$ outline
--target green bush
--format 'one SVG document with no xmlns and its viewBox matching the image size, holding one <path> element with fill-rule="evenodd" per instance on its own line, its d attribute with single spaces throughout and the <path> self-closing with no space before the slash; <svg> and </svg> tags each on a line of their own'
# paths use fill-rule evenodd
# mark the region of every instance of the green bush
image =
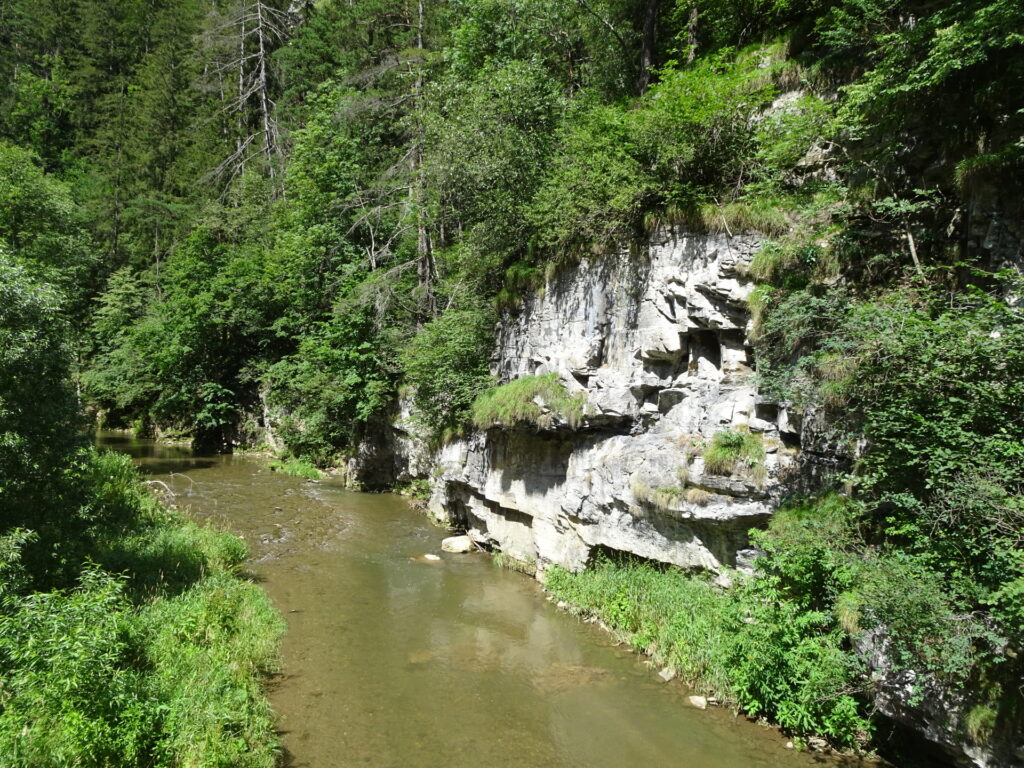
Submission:
<svg viewBox="0 0 1024 768">
<path fill-rule="evenodd" d="M 307 460 L 302 458 L 291 457 L 289 458 L 270 460 L 267 465 L 270 470 L 310 480 L 320 480 L 325 475 L 314 464 Z"/>
<path fill-rule="evenodd" d="M 707 578 L 626 558 L 616 562 L 604 557 L 588 569 L 575 574 L 559 568 L 549 569 L 546 586 L 555 596 L 571 604 L 574 610 L 597 616 L 635 646 L 650 653 L 658 663 L 670 667 L 687 682 L 750 714 L 771 717 L 790 733 L 800 736 L 821 735 L 842 747 L 863 747 L 871 731 L 867 696 L 856 695 L 864 690 L 864 662 L 853 653 L 846 635 L 830 612 L 817 610 L 776 576 L 772 552 L 758 562 L 756 576 L 742 579 L 731 589 L 716 588 Z"/>
<path fill-rule="evenodd" d="M 716 588 L 706 579 L 691 576 L 675 568 L 662 569 L 651 564 L 627 559 L 619 562 L 604 557 L 577 574 L 554 566 L 547 571 L 546 588 L 556 597 L 569 603 L 574 610 L 598 616 L 613 629 L 623 633 L 631 644 L 652 654 L 659 663 L 671 667 L 684 680 L 728 700 L 734 700 L 734 695 L 724 649 L 730 637 L 740 626 L 739 617 L 729 596 Z"/>
<path fill-rule="evenodd" d="M 8 766 L 25 768 L 53 764 L 93 767 L 128 764 L 170 768 L 181 765 L 272 767 L 277 764 L 277 739 L 261 683 L 276 664 L 278 641 L 284 625 L 261 590 L 236 574 L 248 551 L 239 537 L 184 520 L 180 514 L 161 506 L 143 490 L 127 456 L 91 453 L 80 456 L 85 467 L 78 475 L 85 528 L 80 541 L 64 542 L 53 532 L 50 544 L 64 560 L 64 571 L 78 568 L 77 584 L 66 589 L 32 590 L 38 561 L 22 561 L 21 550 L 37 537 L 21 529 L 0 536 L 0 676 L 4 681 L 4 707 L 0 715 L 0 751 Z"/>
<path fill-rule="evenodd" d="M 494 314 L 485 310 L 449 310 L 423 327 L 402 352 L 400 359 L 406 382 L 411 388 L 413 401 L 417 407 L 417 416 L 435 438 L 446 430 L 455 430 L 464 423 L 477 396 L 489 383 L 488 364 L 493 341 Z"/>
</svg>

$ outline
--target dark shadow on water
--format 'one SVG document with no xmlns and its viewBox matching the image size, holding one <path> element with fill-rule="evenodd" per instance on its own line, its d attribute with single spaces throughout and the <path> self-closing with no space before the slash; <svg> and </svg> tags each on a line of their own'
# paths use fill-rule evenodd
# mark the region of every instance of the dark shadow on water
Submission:
<svg viewBox="0 0 1024 768">
<path fill-rule="evenodd" d="M 281 751 L 278 763 L 279 768 L 299 768 L 301 766 L 310 765 L 307 763 L 298 763 L 293 753 L 281 744 Z M 291 732 L 280 730 L 276 732 L 278 736 L 283 742 L 284 737 Z"/>
<path fill-rule="evenodd" d="M 167 475 L 176 473 L 185 474 L 190 470 L 207 469 L 215 466 L 218 462 L 212 459 L 208 460 L 200 459 L 183 458 L 181 459 L 169 459 L 154 461 L 143 461 L 138 465 L 140 473 L 144 475 Z"/>
</svg>

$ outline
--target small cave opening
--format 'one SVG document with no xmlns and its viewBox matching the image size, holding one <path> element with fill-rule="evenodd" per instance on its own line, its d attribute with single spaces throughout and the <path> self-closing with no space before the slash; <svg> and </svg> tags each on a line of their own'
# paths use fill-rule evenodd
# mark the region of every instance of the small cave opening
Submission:
<svg viewBox="0 0 1024 768">
<path fill-rule="evenodd" d="M 596 545 L 590 549 L 586 565 L 588 569 L 600 564 L 610 562 L 619 566 L 624 566 L 644 564 L 652 566 L 663 571 L 667 570 L 672 566 L 668 563 L 644 557 L 622 550 L 616 549 L 603 545 Z"/>
<path fill-rule="evenodd" d="M 720 342 L 717 333 L 711 330 L 702 330 L 691 333 L 690 338 L 690 359 L 691 365 L 696 365 L 700 359 L 708 360 L 716 369 L 721 370 L 722 355 Z"/>
<path fill-rule="evenodd" d="M 801 449 L 801 440 L 799 435 L 794 433 L 780 431 L 779 436 L 782 443 L 786 448 L 793 449 Z"/>
</svg>

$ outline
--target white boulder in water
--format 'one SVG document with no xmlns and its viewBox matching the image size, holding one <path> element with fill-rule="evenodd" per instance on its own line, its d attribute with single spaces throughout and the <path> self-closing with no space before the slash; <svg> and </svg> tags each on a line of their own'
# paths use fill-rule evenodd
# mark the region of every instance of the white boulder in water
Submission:
<svg viewBox="0 0 1024 768">
<path fill-rule="evenodd" d="M 453 553 L 467 553 L 473 551 L 475 547 L 474 543 L 470 537 L 465 535 L 444 538 L 441 544 L 443 551 Z"/>
</svg>

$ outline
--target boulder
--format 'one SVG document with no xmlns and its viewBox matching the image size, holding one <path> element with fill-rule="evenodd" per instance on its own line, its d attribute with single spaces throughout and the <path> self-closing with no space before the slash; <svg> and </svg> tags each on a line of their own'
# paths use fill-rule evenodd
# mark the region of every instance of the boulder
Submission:
<svg viewBox="0 0 1024 768">
<path fill-rule="evenodd" d="M 455 553 L 467 553 L 475 550 L 475 545 L 472 539 L 466 535 L 446 537 L 442 542 L 442 550 L 446 552 Z"/>
</svg>

